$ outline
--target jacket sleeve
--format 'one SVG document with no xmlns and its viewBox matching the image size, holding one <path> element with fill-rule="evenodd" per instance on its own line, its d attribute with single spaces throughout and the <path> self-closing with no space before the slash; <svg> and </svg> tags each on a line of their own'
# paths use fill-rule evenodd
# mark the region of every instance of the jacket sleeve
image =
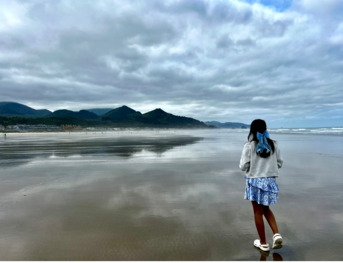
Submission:
<svg viewBox="0 0 343 263">
<path fill-rule="evenodd" d="M 248 171 L 250 167 L 250 163 L 251 149 L 250 145 L 246 144 L 245 144 L 243 148 L 243 149 L 240 161 L 239 168 L 243 171 Z"/>
<path fill-rule="evenodd" d="M 277 163 L 278 168 L 281 168 L 283 164 L 283 159 L 279 148 L 277 147 L 276 151 Z"/>
</svg>

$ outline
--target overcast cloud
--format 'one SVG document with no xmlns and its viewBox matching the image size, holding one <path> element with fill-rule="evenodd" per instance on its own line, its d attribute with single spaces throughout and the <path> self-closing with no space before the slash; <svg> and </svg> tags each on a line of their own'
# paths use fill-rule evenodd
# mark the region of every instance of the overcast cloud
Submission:
<svg viewBox="0 0 343 263">
<path fill-rule="evenodd" d="M 88 108 L 116 107 L 126 105 L 143 113 L 159 107 L 175 115 L 192 117 L 204 121 L 216 120 L 224 122 L 231 121 L 249 123 L 256 118 L 264 118 L 271 127 L 343 126 L 343 0 L 260 1 L 210 0 L 104 0 L 74 1 L 66 0 L 0 1 L 0 101 L 14 101 L 37 108 L 78 110 Z"/>
</svg>

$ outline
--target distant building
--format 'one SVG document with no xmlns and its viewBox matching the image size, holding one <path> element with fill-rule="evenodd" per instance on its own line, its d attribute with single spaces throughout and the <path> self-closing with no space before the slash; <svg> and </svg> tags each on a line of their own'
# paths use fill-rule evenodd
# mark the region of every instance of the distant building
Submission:
<svg viewBox="0 0 343 263">
<path fill-rule="evenodd" d="M 44 130 L 48 131 L 55 130 L 60 130 L 60 127 L 53 125 L 47 125 L 43 124 L 31 125 L 22 124 L 18 124 L 16 125 L 10 125 L 6 126 L 6 129 L 9 130 L 25 131 L 28 130 Z"/>
<path fill-rule="evenodd" d="M 6 128 L 6 130 L 18 130 L 19 128 L 18 129 L 17 125 L 7 125 Z"/>
<path fill-rule="evenodd" d="M 71 125 L 65 124 L 67 125 L 61 125 L 60 128 L 62 130 L 80 130 L 83 128 L 79 125 Z"/>
<path fill-rule="evenodd" d="M 60 130 L 60 127 L 53 125 L 38 124 L 36 125 L 30 125 L 26 128 L 29 130 L 44 130 L 48 131 L 55 130 Z"/>
<path fill-rule="evenodd" d="M 1 125 L 0 126 L 0 130 L 5 130 L 5 126 Z"/>
<path fill-rule="evenodd" d="M 23 124 L 18 124 L 14 126 L 15 131 L 16 130 L 21 130 L 19 131 L 26 130 L 27 130 L 28 126 L 29 125 Z"/>
</svg>

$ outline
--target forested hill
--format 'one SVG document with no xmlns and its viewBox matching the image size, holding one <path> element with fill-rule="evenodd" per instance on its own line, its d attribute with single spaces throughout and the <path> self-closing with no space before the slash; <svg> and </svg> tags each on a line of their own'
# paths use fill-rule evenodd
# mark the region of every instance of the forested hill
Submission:
<svg viewBox="0 0 343 263">
<path fill-rule="evenodd" d="M 177 116 L 166 112 L 159 108 L 143 114 L 125 105 L 117 108 L 113 109 L 101 116 L 86 110 L 81 110 L 77 112 L 64 109 L 55 111 L 43 117 L 33 117 L 32 113 L 42 112 L 42 110 L 35 110 L 24 105 L 21 105 L 28 108 L 26 113 L 30 111 L 30 118 L 22 112 L 16 111 L 16 109 L 24 107 L 10 108 L 0 108 L 0 115 L 1 115 L 1 110 L 10 114 L 12 116 L 0 116 L 0 124 L 5 126 L 19 124 L 35 124 L 60 125 L 79 125 L 83 127 L 153 127 L 186 128 L 214 128 L 216 127 L 207 125 L 203 122 L 192 118 L 181 116 Z M 5 102 L 3 106 L 8 106 Z"/>
<path fill-rule="evenodd" d="M 200 121 L 191 118 L 179 116 L 174 115 L 166 112 L 161 109 L 156 109 L 147 113 L 143 114 L 128 107 L 124 105 L 124 106 L 113 110 L 102 116 L 102 120 L 111 121 L 117 123 L 130 123 L 133 125 L 144 125 L 153 126 L 176 127 L 186 127 L 208 128 L 208 125 Z"/>
<path fill-rule="evenodd" d="M 78 112 L 76 112 L 68 110 L 62 109 L 64 110 L 58 110 L 46 116 L 47 117 L 71 117 L 81 119 L 99 119 L 99 116 L 94 113 L 90 112 L 86 110 L 81 110 Z"/>
<path fill-rule="evenodd" d="M 215 126 L 219 128 L 240 128 L 244 127 L 246 128 L 250 128 L 250 125 L 242 123 L 231 122 L 227 122 L 223 123 L 216 121 L 209 121 L 204 123 L 208 124 L 206 125 L 211 125 Z"/>
<path fill-rule="evenodd" d="M 45 116 L 51 113 L 51 111 L 45 109 L 37 110 L 22 104 L 14 102 L 0 102 L 0 116 L 12 116 L 31 117 L 40 117 Z"/>
</svg>

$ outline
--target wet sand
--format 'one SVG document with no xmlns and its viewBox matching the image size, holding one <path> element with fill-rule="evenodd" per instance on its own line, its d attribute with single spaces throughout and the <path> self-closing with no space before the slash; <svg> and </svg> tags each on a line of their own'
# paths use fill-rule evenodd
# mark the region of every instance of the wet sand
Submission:
<svg viewBox="0 0 343 263">
<path fill-rule="evenodd" d="M 258 238 L 254 223 L 251 203 L 243 199 L 245 186 L 244 173 L 239 170 L 238 163 L 247 134 L 221 130 L 186 131 L 148 131 L 60 134 L 11 134 L 0 140 L 0 260 L 260 260 L 261 254 L 252 246 L 254 239 Z M 271 207 L 276 217 L 280 231 L 284 238 L 284 248 L 270 252 L 266 260 L 273 260 L 273 253 L 278 253 L 283 260 L 343 260 L 341 250 L 343 243 L 343 196 L 342 192 L 343 148 L 343 137 L 327 136 L 271 134 L 272 138 L 278 141 L 284 160 L 284 165 L 277 180 L 280 188 L 278 204 Z M 266 224 L 266 233 L 270 244 L 273 233 Z"/>
</svg>

